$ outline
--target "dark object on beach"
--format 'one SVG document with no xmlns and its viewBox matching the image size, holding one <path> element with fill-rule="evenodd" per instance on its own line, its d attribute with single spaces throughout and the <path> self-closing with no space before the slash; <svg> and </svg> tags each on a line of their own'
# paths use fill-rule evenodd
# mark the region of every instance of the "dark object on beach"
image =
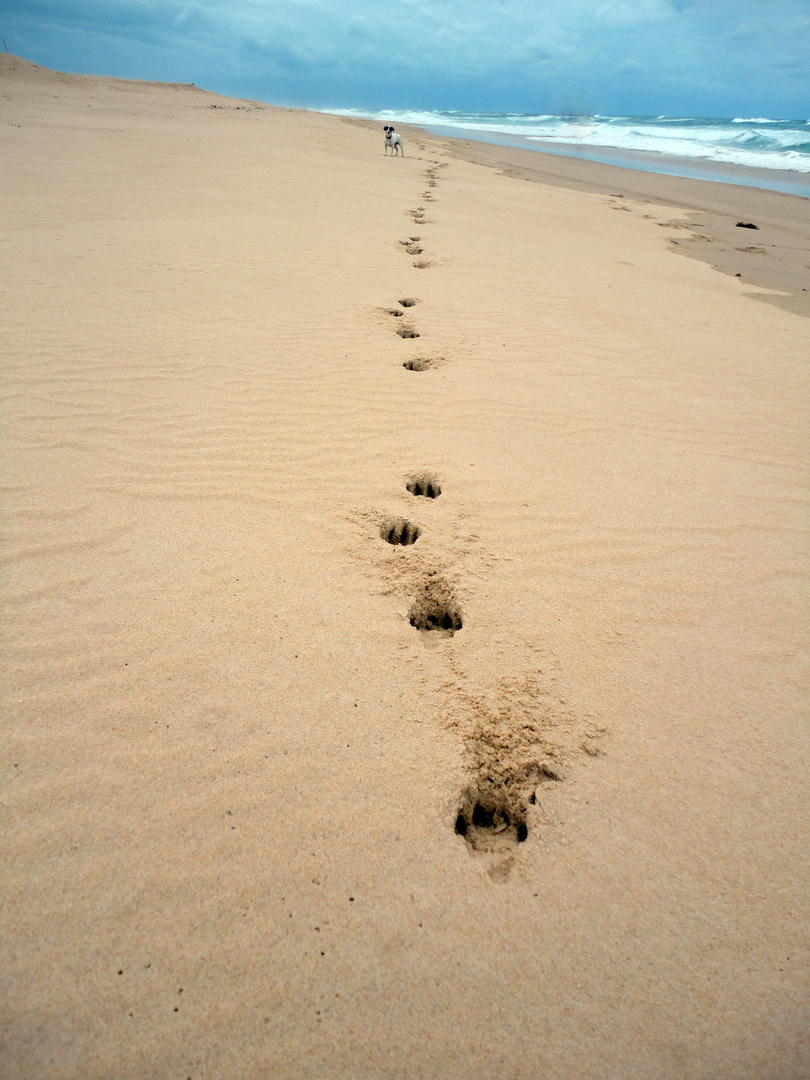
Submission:
<svg viewBox="0 0 810 1080">
<path fill-rule="evenodd" d="M 741 221 L 736 223 L 736 227 L 758 230 L 759 227 L 755 224 L 750 222 L 743 222 Z"/>
</svg>

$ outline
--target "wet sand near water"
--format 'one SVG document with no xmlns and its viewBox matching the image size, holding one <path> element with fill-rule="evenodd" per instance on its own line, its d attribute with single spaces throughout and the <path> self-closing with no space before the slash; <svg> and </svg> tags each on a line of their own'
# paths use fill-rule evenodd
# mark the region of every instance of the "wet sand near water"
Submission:
<svg viewBox="0 0 810 1080">
<path fill-rule="evenodd" d="M 602 193 L 618 200 L 688 211 L 685 216 L 673 215 L 673 221 L 659 223 L 667 232 L 674 251 L 708 262 L 714 268 L 761 289 L 757 298 L 810 318 L 810 198 L 735 183 L 682 178 L 550 154 L 459 138 L 437 139 L 448 154 L 498 170 L 504 175 L 568 189 Z M 419 128 L 402 127 L 419 138 L 425 135 Z M 369 121 L 351 120 L 374 130 L 378 126 Z M 725 168 L 728 177 L 733 181 L 734 169 Z M 615 209 L 629 209 L 620 201 Z"/>
</svg>

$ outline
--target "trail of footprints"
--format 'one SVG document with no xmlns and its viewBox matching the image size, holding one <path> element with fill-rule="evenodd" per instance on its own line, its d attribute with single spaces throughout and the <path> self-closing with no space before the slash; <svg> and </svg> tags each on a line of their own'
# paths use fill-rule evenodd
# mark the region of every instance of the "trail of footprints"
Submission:
<svg viewBox="0 0 810 1080">
<path fill-rule="evenodd" d="M 405 359 L 402 366 L 407 370 L 417 372 L 427 371 L 440 365 L 444 362 L 444 358 L 440 356 L 418 356 Z M 406 313 L 403 309 L 413 308 L 419 301 L 414 298 L 406 297 L 398 301 L 399 307 L 383 309 L 388 316 L 397 319 L 402 319 Z M 419 339 L 421 335 L 414 325 L 410 323 L 398 323 L 396 327 L 396 332 L 399 337 L 405 340 L 414 340 Z"/>
<path fill-rule="evenodd" d="M 563 779 L 554 757 L 555 747 L 549 744 L 543 729 L 548 717 L 539 714 L 537 686 L 525 692 L 519 710 L 514 704 L 515 693 L 505 696 L 512 703 L 495 712 L 469 695 L 461 694 L 471 718 L 466 739 L 470 778 L 460 795 L 453 829 L 474 850 L 510 856 L 489 870 L 494 880 L 505 880 L 512 866 L 511 850 L 529 837 L 529 807 L 536 804 L 539 785 Z M 463 628 L 463 614 L 448 582 L 439 571 L 428 572 L 408 611 L 409 624 L 425 636 L 450 638 Z M 413 549 L 423 534 L 423 528 L 402 516 L 383 519 L 379 533 L 381 540 L 394 547 Z M 436 474 L 420 473 L 408 477 L 405 487 L 414 498 L 434 500 L 442 496 L 442 486 Z M 408 371 L 425 372 L 443 362 L 443 357 L 413 357 L 402 364 Z M 437 187 L 439 171 L 448 165 L 436 162 L 426 172 L 428 190 L 421 195 L 425 202 L 434 201 L 433 190 Z M 398 321 L 420 301 L 406 296 L 385 312 Z M 399 242 L 409 256 L 423 256 L 422 236 L 411 236 Z M 414 324 L 399 321 L 395 331 L 403 340 L 421 337 Z M 408 212 L 416 224 L 425 224 L 424 205 Z M 411 265 L 420 270 L 432 265 L 427 259 L 418 259 Z M 595 756 L 593 744 L 584 748 Z"/>
</svg>

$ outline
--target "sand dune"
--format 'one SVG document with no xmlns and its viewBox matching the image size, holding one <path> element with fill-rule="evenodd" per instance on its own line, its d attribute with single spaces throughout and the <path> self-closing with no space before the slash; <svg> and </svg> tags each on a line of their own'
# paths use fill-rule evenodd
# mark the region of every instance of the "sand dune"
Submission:
<svg viewBox="0 0 810 1080">
<path fill-rule="evenodd" d="M 4 823 L 2 1074 L 10 1078 L 291 1077 L 797 1078 L 808 1074 L 806 600 L 807 318 L 752 299 L 752 285 L 672 252 L 686 208 L 514 178 L 457 157 L 448 141 L 410 133 L 404 159 L 385 158 L 380 133 L 356 122 L 221 98 L 196 89 L 58 75 L 0 56 L 3 191 Z"/>
</svg>

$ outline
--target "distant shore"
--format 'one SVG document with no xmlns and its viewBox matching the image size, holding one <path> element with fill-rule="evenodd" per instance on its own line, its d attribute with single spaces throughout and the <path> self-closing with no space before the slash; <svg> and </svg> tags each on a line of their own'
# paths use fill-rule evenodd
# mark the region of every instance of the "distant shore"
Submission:
<svg viewBox="0 0 810 1080">
<path fill-rule="evenodd" d="M 360 110 L 336 110 L 335 115 L 414 127 L 431 134 L 660 174 L 761 188 L 810 198 L 810 121 L 796 120 L 581 116 L 577 117 L 510 114 L 421 112 L 409 110 L 363 114 Z"/>
<path fill-rule="evenodd" d="M 806 199 L 810 198 L 810 176 L 785 170 L 767 169 L 701 159 L 691 159 L 665 154 L 655 154 L 606 146 L 572 147 L 541 141 L 494 133 L 480 134 L 461 134 L 456 130 L 432 125 L 424 128 L 430 133 L 544 154 L 662 175 L 765 189 L 798 196 Z"/>
<path fill-rule="evenodd" d="M 671 239 L 672 250 L 708 263 L 717 270 L 765 290 L 772 290 L 772 295 L 761 294 L 761 299 L 810 318 L 810 205 L 806 198 L 770 189 L 668 175 L 632 167 L 622 167 L 560 154 L 446 135 L 441 136 L 418 127 L 403 126 L 399 129 L 413 137 L 437 141 L 454 157 L 495 169 L 503 174 L 543 184 L 596 193 L 689 211 L 690 227 Z M 343 118 L 344 122 L 375 130 L 380 126 L 374 121 L 361 118 Z M 758 226 L 755 230 L 739 227 L 740 222 Z"/>
</svg>

